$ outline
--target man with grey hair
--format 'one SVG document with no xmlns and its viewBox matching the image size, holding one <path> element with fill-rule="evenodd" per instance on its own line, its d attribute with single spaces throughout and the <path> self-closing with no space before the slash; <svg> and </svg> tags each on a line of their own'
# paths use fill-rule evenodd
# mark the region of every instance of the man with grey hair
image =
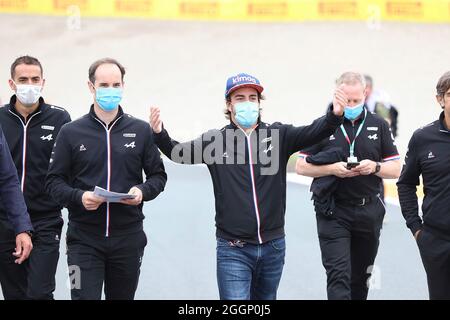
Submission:
<svg viewBox="0 0 450 320">
<path fill-rule="evenodd" d="M 296 165 L 297 173 L 314 178 L 312 186 L 318 233 L 322 255 L 322 261 L 327 273 L 327 287 L 328 299 L 341 299 L 366 300 L 368 293 L 368 282 L 378 249 L 380 232 L 385 211 L 384 205 L 379 196 L 381 179 L 386 178 L 398 178 L 400 171 L 400 158 L 387 122 L 378 116 L 368 112 L 364 103 L 366 94 L 364 77 L 360 73 L 346 72 L 336 82 L 346 104 L 343 123 L 332 136 L 309 148 L 302 150 Z"/>
</svg>

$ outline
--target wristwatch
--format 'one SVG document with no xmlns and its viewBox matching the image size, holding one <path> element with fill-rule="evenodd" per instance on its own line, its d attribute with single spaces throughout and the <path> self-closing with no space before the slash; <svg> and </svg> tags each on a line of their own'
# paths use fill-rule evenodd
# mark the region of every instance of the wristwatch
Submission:
<svg viewBox="0 0 450 320">
<path fill-rule="evenodd" d="M 380 172 L 381 167 L 381 163 L 380 162 L 376 162 L 376 165 L 374 174 L 375 174 L 379 172 Z"/>
</svg>

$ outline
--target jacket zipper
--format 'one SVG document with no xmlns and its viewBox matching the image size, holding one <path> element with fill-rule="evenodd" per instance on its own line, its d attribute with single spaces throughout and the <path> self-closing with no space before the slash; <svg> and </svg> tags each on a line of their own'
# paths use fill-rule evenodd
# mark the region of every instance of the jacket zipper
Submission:
<svg viewBox="0 0 450 320">
<path fill-rule="evenodd" d="M 112 129 L 117 122 L 122 116 L 121 116 L 115 120 L 111 125 L 109 129 L 104 125 L 101 121 L 94 117 L 94 119 L 100 123 L 105 130 L 106 133 L 107 143 L 107 191 L 110 191 L 111 169 L 111 147 L 110 134 Z M 110 233 L 110 204 L 111 203 L 107 202 L 106 207 L 106 216 L 105 237 L 109 237 Z"/>
<path fill-rule="evenodd" d="M 252 184 L 253 199 L 255 210 L 256 217 L 257 221 L 257 228 L 258 240 L 261 245 L 263 243 L 261 235 L 261 229 L 260 231 L 261 226 L 260 219 L 260 211 L 259 211 L 257 195 L 256 190 L 256 183 L 254 175 L 254 171 L 252 153 L 251 138 L 250 140 L 251 134 L 250 132 L 250 135 L 246 135 L 247 142 L 249 154 L 249 163 L 250 173 Z"/>
<path fill-rule="evenodd" d="M 33 117 L 41 113 L 41 111 L 38 112 L 32 115 L 26 123 L 23 122 L 20 116 L 19 116 L 10 110 L 8 111 L 13 115 L 18 118 L 23 127 L 23 136 L 22 157 L 22 167 L 21 186 L 21 190 L 23 194 L 25 186 L 26 166 L 26 160 L 27 140 L 27 132 L 28 126 L 31 121 Z"/>
</svg>

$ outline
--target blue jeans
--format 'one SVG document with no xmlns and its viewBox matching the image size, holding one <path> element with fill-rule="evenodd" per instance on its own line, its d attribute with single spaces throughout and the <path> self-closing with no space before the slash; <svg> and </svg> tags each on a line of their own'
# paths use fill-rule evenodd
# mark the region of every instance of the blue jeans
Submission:
<svg viewBox="0 0 450 320">
<path fill-rule="evenodd" d="M 217 276 L 220 298 L 222 300 L 275 300 L 277 295 L 277 291 L 281 277 L 285 259 L 285 237 L 270 241 L 261 245 L 245 244 L 241 247 L 232 244 L 228 241 L 223 239 L 217 239 Z"/>
</svg>

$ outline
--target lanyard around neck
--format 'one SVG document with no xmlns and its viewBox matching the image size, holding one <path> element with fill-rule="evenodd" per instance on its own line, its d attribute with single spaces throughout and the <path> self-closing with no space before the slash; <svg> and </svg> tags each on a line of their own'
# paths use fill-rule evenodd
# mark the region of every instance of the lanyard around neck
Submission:
<svg viewBox="0 0 450 320">
<path fill-rule="evenodd" d="M 364 125 L 365 121 L 367 117 L 367 109 L 364 109 L 365 113 L 364 115 L 364 119 L 358 128 L 357 132 L 352 142 L 351 142 L 347 133 L 345 129 L 343 123 L 340 127 L 342 131 L 344 136 L 350 147 L 350 156 L 352 157 L 354 156 L 355 142 L 360 133 L 361 132 Z"/>
</svg>

